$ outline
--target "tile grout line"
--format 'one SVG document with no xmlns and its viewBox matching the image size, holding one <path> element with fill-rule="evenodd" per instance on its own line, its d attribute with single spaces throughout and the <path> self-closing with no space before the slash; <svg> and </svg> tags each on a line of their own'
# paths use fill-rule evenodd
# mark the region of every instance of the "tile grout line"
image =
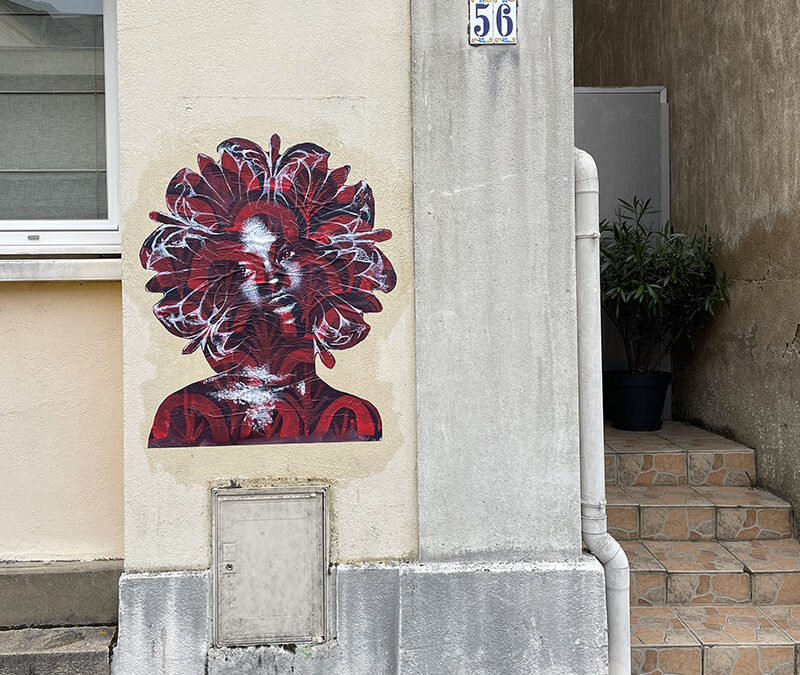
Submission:
<svg viewBox="0 0 800 675">
<path fill-rule="evenodd" d="M 670 607 L 673 613 L 678 619 L 679 621 L 687 630 L 697 641 L 701 649 L 701 665 L 705 659 L 702 659 L 702 651 L 704 644 L 702 640 L 689 625 L 684 620 L 673 607 Z"/>
</svg>

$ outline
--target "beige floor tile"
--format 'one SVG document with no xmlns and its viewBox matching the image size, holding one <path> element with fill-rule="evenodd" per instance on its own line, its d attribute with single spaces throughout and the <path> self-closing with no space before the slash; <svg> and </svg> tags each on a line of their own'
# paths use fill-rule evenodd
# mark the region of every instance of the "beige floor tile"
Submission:
<svg viewBox="0 0 800 675">
<path fill-rule="evenodd" d="M 632 540 L 637 540 L 640 536 L 639 511 L 638 506 L 607 506 L 607 518 L 609 534 L 619 541 Z"/>
<path fill-rule="evenodd" d="M 745 508 L 739 507 L 717 507 L 717 538 L 724 541 L 729 540 L 763 540 L 786 539 L 791 538 L 791 510 L 786 508 L 756 507 Z"/>
<path fill-rule="evenodd" d="M 655 559 L 663 565 L 665 569 L 671 572 L 697 572 L 706 571 L 729 572 L 743 572 L 743 565 L 728 549 L 718 542 L 662 541 L 647 541 L 646 546 Z"/>
<path fill-rule="evenodd" d="M 632 646 L 648 645 L 697 646 L 699 642 L 672 608 L 664 606 L 660 607 L 631 607 L 631 642 Z"/>
<path fill-rule="evenodd" d="M 630 568 L 631 604 L 644 606 L 663 605 L 666 601 L 666 573 L 663 567 L 640 541 L 619 542 L 628 557 Z"/>
<path fill-rule="evenodd" d="M 775 624 L 794 640 L 800 643 L 800 604 L 795 605 L 786 605 L 764 606 L 759 608 L 761 612 L 771 619 Z"/>
<path fill-rule="evenodd" d="M 606 485 L 616 485 L 617 481 L 617 454 L 612 451 L 606 451 L 605 456 L 605 479 Z"/>
<path fill-rule="evenodd" d="M 789 539 L 785 540 L 750 541 L 734 542 L 724 542 L 724 546 L 749 570 L 755 572 L 800 572 L 800 545 L 796 540 Z"/>
<path fill-rule="evenodd" d="M 693 488 L 686 486 L 626 486 L 625 491 L 634 501 L 644 506 L 712 506 L 711 502 Z"/>
<path fill-rule="evenodd" d="M 690 485 L 728 486 L 749 487 L 754 483 L 756 474 L 754 452 L 748 450 L 743 452 L 733 451 L 707 452 L 688 452 L 687 456 L 688 466 L 688 477 Z"/>
<path fill-rule="evenodd" d="M 617 486 L 606 486 L 606 500 L 608 505 L 619 506 L 629 505 L 633 507 L 636 503 L 623 489 Z"/>
<path fill-rule="evenodd" d="M 656 437 L 656 434 L 649 432 L 643 432 L 619 429 L 615 428 L 611 422 L 607 421 L 604 425 L 604 437 L 606 443 L 616 440 L 626 440 L 647 439 Z"/>
<path fill-rule="evenodd" d="M 682 453 L 664 453 L 626 454 L 617 454 L 617 461 L 618 481 L 620 485 L 637 485 L 641 486 L 654 485 L 685 485 L 687 481 L 686 455 Z"/>
<path fill-rule="evenodd" d="M 695 486 L 694 489 L 714 504 L 723 507 L 755 507 L 790 508 L 790 505 L 773 494 L 762 490 L 740 487 L 710 486 Z"/>
<path fill-rule="evenodd" d="M 716 436 L 716 435 L 692 425 L 675 420 L 664 420 L 661 429 L 655 433 L 667 438 L 686 435 L 693 436 L 698 434 Z"/>
<path fill-rule="evenodd" d="M 666 600 L 668 604 L 683 605 L 708 605 L 712 604 L 721 605 L 746 604 L 751 601 L 751 582 L 750 575 L 743 573 L 671 573 L 667 573 L 667 591 Z"/>
<path fill-rule="evenodd" d="M 631 570 L 648 571 L 665 571 L 665 568 L 653 554 L 645 544 L 639 541 L 621 542 L 620 543 L 628 558 Z"/>
<path fill-rule="evenodd" d="M 632 672 L 638 675 L 702 675 L 702 649 L 698 647 L 633 647 L 631 653 L 631 660 Z"/>
<path fill-rule="evenodd" d="M 729 450 L 742 451 L 751 450 L 748 447 L 729 440 L 722 437 L 711 438 L 707 437 L 687 437 L 679 439 L 671 439 L 671 441 L 689 451 L 708 451 Z"/>
<path fill-rule="evenodd" d="M 793 641 L 763 614 L 757 608 L 750 606 L 732 606 L 728 607 L 710 606 L 676 606 L 676 613 L 697 638 L 705 645 L 729 644 L 772 645 L 794 645 Z"/>
<path fill-rule="evenodd" d="M 795 655 L 793 646 L 724 646 L 703 647 L 704 675 L 793 675 L 795 671 Z"/>
<path fill-rule="evenodd" d="M 746 446 L 719 435 L 684 423 L 673 421 L 665 421 L 661 430 L 654 432 L 656 435 L 681 445 L 688 444 L 715 449 L 719 448 L 724 449 L 739 449 L 746 448 Z"/>
<path fill-rule="evenodd" d="M 618 453 L 651 453 L 670 452 L 674 453 L 682 450 L 679 446 L 672 442 L 652 434 L 643 433 L 639 436 L 617 437 L 613 437 L 606 436 L 605 443 Z"/>
<path fill-rule="evenodd" d="M 715 512 L 713 506 L 703 507 L 691 507 L 671 506 L 667 507 L 643 506 L 640 509 L 640 538 L 650 540 L 676 540 L 709 541 L 715 539 Z"/>
<path fill-rule="evenodd" d="M 666 604 L 667 600 L 667 588 L 666 571 L 657 572 L 631 571 L 630 576 L 630 600 L 632 606 L 658 606 Z"/>
<path fill-rule="evenodd" d="M 768 605 L 783 604 L 787 605 L 800 604 L 800 572 L 763 572 L 752 574 L 752 595 L 753 603 L 759 605 Z"/>
</svg>

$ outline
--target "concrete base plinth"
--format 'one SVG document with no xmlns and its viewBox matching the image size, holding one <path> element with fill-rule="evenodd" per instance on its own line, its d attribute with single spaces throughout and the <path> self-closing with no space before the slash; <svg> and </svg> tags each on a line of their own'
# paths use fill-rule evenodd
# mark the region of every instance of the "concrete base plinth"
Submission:
<svg viewBox="0 0 800 675">
<path fill-rule="evenodd" d="M 342 566 L 337 569 L 336 596 L 337 638 L 321 646 L 221 648 L 211 647 L 210 575 L 206 573 L 125 574 L 120 581 L 120 639 L 112 661 L 114 675 L 135 675 L 141 673 L 180 675 L 232 675 L 293 673 L 323 675 L 450 673 L 494 673 L 583 674 L 605 672 L 607 652 L 602 568 L 594 558 L 585 555 L 582 559 L 552 563 L 454 563 Z"/>
<path fill-rule="evenodd" d="M 167 572 L 142 574 L 123 574 L 120 580 L 120 596 L 118 642 L 112 654 L 112 674 L 119 675 L 161 674 L 166 675 L 199 675 L 205 672 L 206 653 L 211 637 L 211 578 L 209 572 Z"/>
</svg>

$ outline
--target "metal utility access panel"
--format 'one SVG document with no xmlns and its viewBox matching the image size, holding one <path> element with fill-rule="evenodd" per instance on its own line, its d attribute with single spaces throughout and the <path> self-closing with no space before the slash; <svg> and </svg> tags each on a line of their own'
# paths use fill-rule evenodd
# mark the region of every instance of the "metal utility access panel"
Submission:
<svg viewBox="0 0 800 675">
<path fill-rule="evenodd" d="M 213 540 L 214 642 L 217 646 L 322 642 L 326 639 L 328 596 L 327 490 L 323 487 L 304 486 L 280 488 L 217 488 L 212 490 Z"/>
</svg>

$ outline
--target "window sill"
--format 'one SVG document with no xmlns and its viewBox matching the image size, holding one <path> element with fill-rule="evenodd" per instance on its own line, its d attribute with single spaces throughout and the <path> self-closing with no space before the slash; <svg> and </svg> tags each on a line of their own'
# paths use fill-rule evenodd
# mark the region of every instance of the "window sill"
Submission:
<svg viewBox="0 0 800 675">
<path fill-rule="evenodd" d="M 99 257 L 73 258 L 33 257 L 21 258 L 0 257 L 0 282 L 29 281 L 117 281 L 121 280 L 121 257 Z"/>
</svg>

